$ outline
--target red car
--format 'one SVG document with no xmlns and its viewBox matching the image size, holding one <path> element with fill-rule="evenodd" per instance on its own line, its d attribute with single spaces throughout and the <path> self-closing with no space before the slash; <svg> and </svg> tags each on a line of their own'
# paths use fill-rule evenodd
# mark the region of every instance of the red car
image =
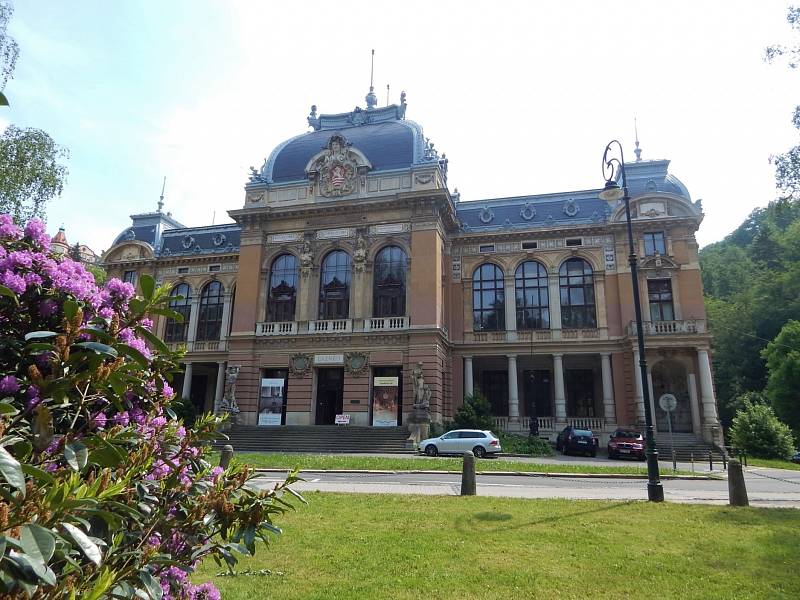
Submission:
<svg viewBox="0 0 800 600">
<path fill-rule="evenodd" d="M 645 441 L 642 434 L 634 430 L 618 429 L 610 436 L 607 448 L 609 458 L 613 459 L 625 457 L 634 457 L 640 460 L 645 460 Z"/>
</svg>

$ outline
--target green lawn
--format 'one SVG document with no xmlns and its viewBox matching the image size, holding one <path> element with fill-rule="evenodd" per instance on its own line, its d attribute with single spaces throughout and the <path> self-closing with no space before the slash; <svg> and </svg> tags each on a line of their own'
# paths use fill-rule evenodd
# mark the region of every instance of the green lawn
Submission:
<svg viewBox="0 0 800 600">
<path fill-rule="evenodd" d="M 775 459 L 764 459 L 747 457 L 747 462 L 748 466 L 752 466 L 774 468 L 793 470 L 800 470 L 800 465 L 787 460 Z"/>
<path fill-rule="evenodd" d="M 798 566 L 800 511 L 788 509 L 760 509 L 632 502 L 503 499 L 483 497 L 438 497 L 309 493 L 309 504 L 281 519 L 284 534 L 255 558 L 243 557 L 238 570 L 270 569 L 273 574 L 215 577 L 222 570 L 211 560 L 203 564 L 194 578 L 197 582 L 213 580 L 226 600 L 263 599 L 426 599 L 619 598 L 775 599 L 800 597 L 800 570 Z"/>
<path fill-rule="evenodd" d="M 433 458 L 422 457 L 408 458 L 397 458 L 370 456 L 355 456 L 265 453 L 236 453 L 235 459 L 258 468 L 270 468 L 291 469 L 297 467 L 304 469 L 337 469 L 402 471 L 421 470 L 462 471 L 462 459 L 441 457 Z M 646 475 L 646 468 L 639 463 L 625 463 L 621 462 L 617 465 L 601 466 L 565 463 L 555 464 L 542 464 L 492 459 L 481 459 L 476 462 L 477 471 L 507 471 L 557 473 L 633 474 Z M 672 471 L 662 470 L 662 475 L 670 475 Z M 678 474 L 693 474 L 686 471 L 677 471 Z"/>
</svg>

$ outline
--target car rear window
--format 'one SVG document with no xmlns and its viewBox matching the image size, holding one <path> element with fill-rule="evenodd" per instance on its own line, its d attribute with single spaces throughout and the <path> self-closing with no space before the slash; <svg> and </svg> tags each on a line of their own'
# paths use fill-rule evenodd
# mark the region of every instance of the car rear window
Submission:
<svg viewBox="0 0 800 600">
<path fill-rule="evenodd" d="M 485 436 L 486 435 L 482 432 L 478 431 L 464 431 L 466 432 L 461 432 L 460 436 L 462 439 L 465 438 L 484 438 Z"/>
<path fill-rule="evenodd" d="M 586 436 L 591 437 L 592 435 L 591 431 L 587 430 L 580 429 L 577 429 L 573 430 L 573 435 L 578 436 Z"/>
</svg>

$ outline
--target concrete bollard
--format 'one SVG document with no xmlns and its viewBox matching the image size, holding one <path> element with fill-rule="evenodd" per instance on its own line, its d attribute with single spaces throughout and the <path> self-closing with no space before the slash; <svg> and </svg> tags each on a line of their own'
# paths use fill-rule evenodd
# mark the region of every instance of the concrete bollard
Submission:
<svg viewBox="0 0 800 600">
<path fill-rule="evenodd" d="M 222 447 L 219 465 L 222 469 L 227 469 L 232 459 L 234 454 L 234 448 L 230 445 L 226 445 Z"/>
<path fill-rule="evenodd" d="M 468 451 L 463 454 L 462 482 L 461 489 L 461 495 L 476 495 L 475 455 L 470 451 Z"/>
<path fill-rule="evenodd" d="M 746 487 L 741 464 L 737 459 L 731 459 L 728 464 L 728 478 L 729 504 L 733 506 L 749 506 L 749 502 L 747 494 Z"/>
</svg>

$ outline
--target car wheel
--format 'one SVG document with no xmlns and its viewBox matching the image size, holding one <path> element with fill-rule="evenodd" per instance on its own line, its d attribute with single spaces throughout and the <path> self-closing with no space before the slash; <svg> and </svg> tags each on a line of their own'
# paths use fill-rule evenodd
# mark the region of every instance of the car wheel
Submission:
<svg viewBox="0 0 800 600">
<path fill-rule="evenodd" d="M 428 456 L 434 457 L 438 455 L 438 448 L 433 444 L 429 444 L 425 449 L 425 454 Z"/>
<path fill-rule="evenodd" d="M 596 452 L 591 452 L 590 455 L 590 457 L 595 458 L 596 456 Z"/>
<path fill-rule="evenodd" d="M 608 454 L 608 458 L 614 460 L 617 458 L 616 454 L 612 453 L 614 452 L 609 451 Z"/>
<path fill-rule="evenodd" d="M 474 455 L 478 458 L 485 458 L 486 454 L 486 451 L 484 447 L 480 446 L 477 446 L 473 448 L 473 450 Z"/>
</svg>

